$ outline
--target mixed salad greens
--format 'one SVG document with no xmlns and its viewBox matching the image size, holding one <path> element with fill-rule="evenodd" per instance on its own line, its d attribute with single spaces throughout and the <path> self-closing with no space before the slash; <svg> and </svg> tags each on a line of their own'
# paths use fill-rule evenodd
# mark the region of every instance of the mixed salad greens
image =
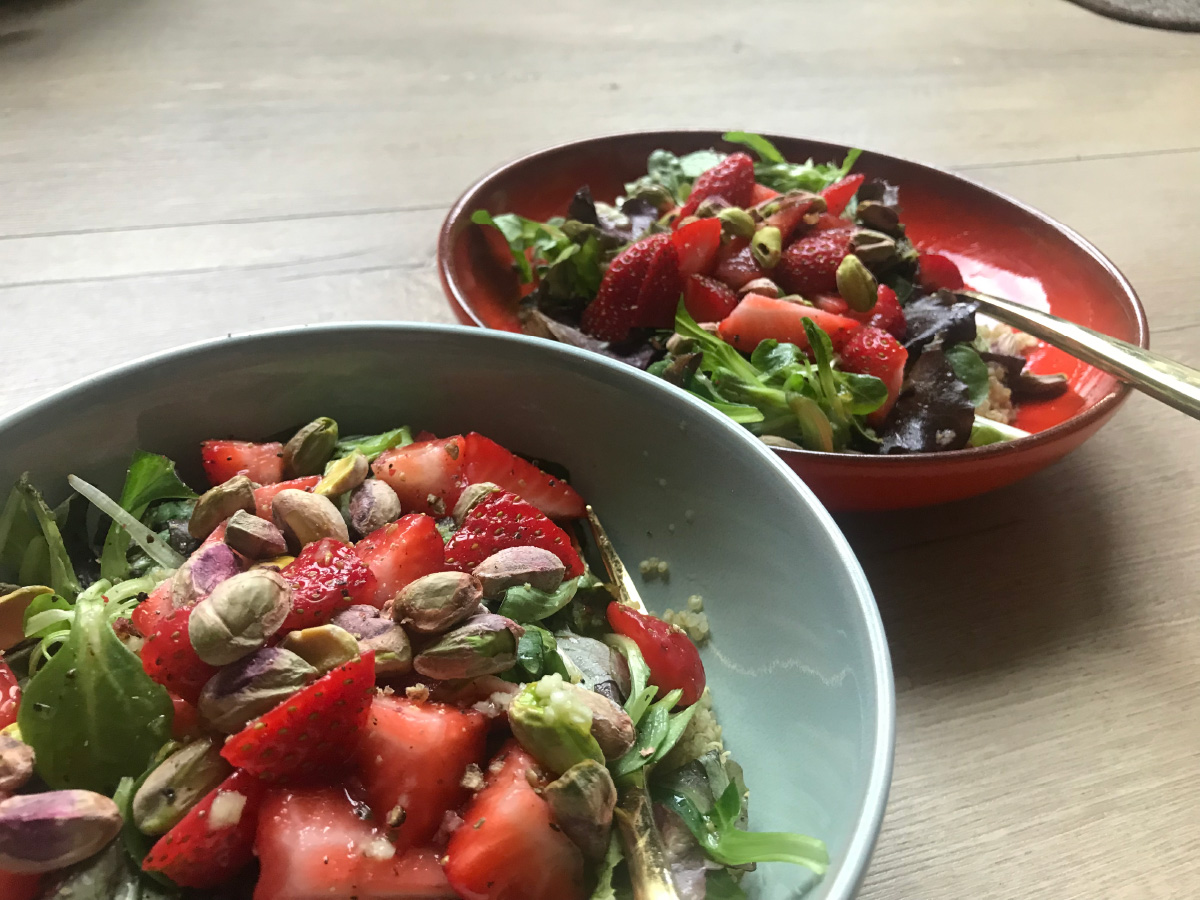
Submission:
<svg viewBox="0 0 1200 900">
<path fill-rule="evenodd" d="M 252 897 L 256 900 L 451 898 L 502 900 L 615 900 L 648 895 L 694 900 L 744 897 L 741 880 L 760 861 L 786 861 L 823 874 L 829 859 L 820 840 L 795 834 L 747 832 L 747 784 L 723 744 L 697 647 L 681 629 L 649 614 L 585 561 L 589 552 L 617 572 L 604 530 L 560 471 L 553 474 L 476 433 L 440 438 L 402 428 L 379 435 L 342 437 L 335 421 L 322 416 L 283 442 L 204 441 L 199 455 L 210 487 L 199 495 L 180 479 L 170 458 L 138 451 L 116 498 L 72 474 L 68 499 L 52 509 L 26 477 L 17 482 L 0 511 L 0 618 L 0 893 L 7 900 L 78 900 Z M 780 346 L 756 355 L 755 371 L 780 372 L 801 362 Z M 870 385 L 846 383 L 848 415 L 869 399 Z"/>
<path fill-rule="evenodd" d="M 521 283 L 533 286 L 520 302 L 520 318 L 526 332 L 600 352 L 649 370 L 698 396 L 778 447 L 884 454 L 945 451 L 1015 439 L 1026 433 L 1014 427 L 1016 403 L 1052 398 L 1068 389 L 1064 375 L 1038 376 L 1027 371 L 1025 354 L 1038 341 L 1001 326 L 976 321 L 975 305 L 955 292 L 965 287 L 957 265 L 946 255 L 918 251 L 905 232 L 896 186 L 852 172 L 860 151 L 851 151 L 841 163 L 789 162 L 770 141 L 756 134 L 729 132 L 723 138 L 750 152 L 695 151 L 679 157 L 661 148 L 649 155 L 646 174 L 625 185 L 625 194 L 608 203 L 594 199 L 587 185 L 577 191 L 563 217 L 540 223 L 512 213 L 474 212 L 471 221 L 502 233 Z"/>
</svg>

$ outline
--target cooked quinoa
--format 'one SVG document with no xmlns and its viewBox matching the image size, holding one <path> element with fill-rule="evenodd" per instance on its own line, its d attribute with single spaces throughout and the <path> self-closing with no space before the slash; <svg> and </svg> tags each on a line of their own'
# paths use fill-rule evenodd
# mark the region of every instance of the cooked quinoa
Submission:
<svg viewBox="0 0 1200 900">
<path fill-rule="evenodd" d="M 1039 346 L 1038 339 L 1002 323 L 990 323 L 980 322 L 977 326 L 977 338 L 976 345 L 978 349 L 1009 356 L 1024 356 L 1026 352 Z M 987 397 L 976 409 L 977 415 L 1005 424 L 1014 424 L 1016 413 L 1011 397 L 1011 389 L 1006 385 L 1005 368 L 998 363 L 988 362 L 989 392 Z"/>
<path fill-rule="evenodd" d="M 1037 347 L 1040 343 L 1038 339 L 1030 335 L 1016 330 L 1010 326 L 1002 323 L 988 323 L 980 322 L 977 326 L 978 342 L 982 344 L 992 352 L 1012 356 L 1022 356 L 1028 351 Z"/>
<path fill-rule="evenodd" d="M 670 566 L 668 562 L 657 557 L 649 557 L 639 563 L 639 571 L 643 578 L 648 581 L 659 579 L 665 581 L 669 580 L 670 572 Z"/>
<path fill-rule="evenodd" d="M 988 396 L 976 409 L 977 414 L 986 418 L 1006 424 L 1013 424 L 1016 418 L 1016 412 L 1011 397 L 1011 391 L 1006 385 L 1004 380 L 1005 372 L 1004 367 L 997 363 L 988 363 L 989 377 L 989 391 Z"/>
<path fill-rule="evenodd" d="M 664 770 L 676 769 L 699 757 L 706 752 L 712 749 L 724 750 L 722 730 L 714 712 L 710 690 L 706 688 L 698 701 L 694 704 L 695 712 L 674 748 L 660 761 L 659 766 Z"/>
<path fill-rule="evenodd" d="M 706 615 L 703 611 L 703 598 L 699 595 L 691 595 L 687 601 L 687 608 L 679 611 L 667 609 L 662 616 L 663 620 L 681 629 L 693 643 L 700 645 L 707 641 L 711 635 L 709 623 Z"/>
</svg>

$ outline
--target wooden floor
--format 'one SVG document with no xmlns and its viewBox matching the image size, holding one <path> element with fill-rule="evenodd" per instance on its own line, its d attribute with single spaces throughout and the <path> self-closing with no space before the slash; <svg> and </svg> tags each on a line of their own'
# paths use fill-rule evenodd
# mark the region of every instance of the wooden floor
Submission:
<svg viewBox="0 0 1200 900">
<path fill-rule="evenodd" d="M 847 0 L 841 3 L 698 4 L 693 0 L 589 4 L 471 0 L 74 0 L 0 0 L 0 411 L 109 365 L 182 342 L 281 324 L 369 318 L 451 320 L 433 273 L 434 233 L 449 203 L 484 169 L 537 147 L 595 133 L 669 126 L 741 127 L 839 140 L 951 167 L 1042 209 L 1088 235 L 1134 282 L 1148 310 L 1155 349 L 1200 366 L 1200 36 L 1149 30 L 1102 19 L 1060 0 Z M 1200 894 L 1200 424 L 1136 396 L 1111 425 L 1068 461 L 1026 483 L 979 500 L 914 514 L 842 518 L 875 588 L 892 643 L 899 699 L 899 736 L 891 807 L 863 896 L 875 900 L 1193 898 Z"/>
</svg>

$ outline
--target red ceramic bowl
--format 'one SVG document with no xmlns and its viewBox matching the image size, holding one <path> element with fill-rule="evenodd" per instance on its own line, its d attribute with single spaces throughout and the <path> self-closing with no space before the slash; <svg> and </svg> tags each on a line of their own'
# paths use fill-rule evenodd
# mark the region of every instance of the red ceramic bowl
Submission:
<svg viewBox="0 0 1200 900">
<path fill-rule="evenodd" d="M 1130 284 L 1110 261 L 1073 230 L 1012 199 L 942 170 L 868 151 L 861 156 L 854 170 L 899 185 L 903 220 L 916 246 L 952 257 L 972 287 L 1034 306 L 1143 347 L 1149 346 L 1145 313 Z M 1029 367 L 1039 373 L 1066 372 L 1072 390 L 1054 401 L 1021 406 L 1016 424 L 1033 435 L 1010 443 L 941 453 L 894 456 L 853 455 L 782 449 L 776 450 L 831 510 L 893 509 L 927 505 L 965 498 L 1008 485 L 1060 459 L 1092 435 L 1116 412 L 1131 390 L 1116 379 L 1051 347 L 1033 352 Z M 622 192 L 623 184 L 644 173 L 647 156 L 657 147 L 681 154 L 704 148 L 738 150 L 711 131 L 664 131 L 621 134 L 569 143 L 535 153 L 493 171 L 467 190 L 450 211 L 439 235 L 438 266 L 445 292 L 463 323 L 518 332 L 517 305 L 522 292 L 506 246 L 493 229 L 473 225 L 469 218 L 476 209 L 517 213 L 540 221 L 563 213 L 577 188 L 588 183 L 596 199 L 610 199 Z M 847 152 L 846 146 L 772 135 L 771 139 L 788 159 L 841 160 Z"/>
</svg>

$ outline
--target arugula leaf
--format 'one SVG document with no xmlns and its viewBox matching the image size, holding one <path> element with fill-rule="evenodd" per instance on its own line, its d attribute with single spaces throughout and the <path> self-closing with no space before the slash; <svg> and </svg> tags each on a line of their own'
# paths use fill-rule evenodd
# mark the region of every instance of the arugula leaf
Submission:
<svg viewBox="0 0 1200 900">
<path fill-rule="evenodd" d="M 802 190 L 817 193 L 846 177 L 863 151 L 856 149 L 851 149 L 841 164 L 815 164 L 811 158 L 802 164 L 791 163 L 764 137 L 744 132 L 729 132 L 722 136 L 725 140 L 747 146 L 759 156 L 760 162 L 755 165 L 756 181 L 782 193 L 792 190 Z"/>
<path fill-rule="evenodd" d="M 193 500 L 198 495 L 178 478 L 174 462 L 164 456 L 136 450 L 132 458 L 120 498 L 120 506 L 134 517 L 140 519 L 152 503 L 163 500 Z M 100 575 L 112 581 L 119 581 L 129 574 L 128 552 L 130 544 L 129 534 L 114 520 L 109 528 L 100 557 Z"/>
<path fill-rule="evenodd" d="M 534 588 L 529 585 L 517 585 L 505 591 L 504 598 L 498 610 L 499 614 L 522 624 L 539 621 L 548 617 L 566 606 L 574 597 L 579 588 L 579 578 L 565 580 L 554 592 L 545 592 Z"/>
<path fill-rule="evenodd" d="M 990 379 L 988 367 L 974 348 L 969 343 L 959 343 L 943 351 L 955 374 L 968 388 L 971 404 L 977 407 L 988 398 L 990 387 Z"/>
<path fill-rule="evenodd" d="M 340 439 L 335 446 L 333 458 L 338 459 L 351 455 L 356 451 L 363 453 L 371 462 L 385 451 L 412 444 L 413 438 L 408 425 L 400 428 L 374 435 L 362 436 L 350 436 Z"/>
<path fill-rule="evenodd" d="M 24 583 L 45 583 L 61 596 L 69 600 L 74 599 L 79 592 L 80 587 L 54 515 L 45 502 L 42 496 L 30 482 L 27 473 L 17 482 L 17 489 L 23 497 L 26 509 L 30 511 L 41 530 L 46 552 L 46 579 L 34 577 L 27 579 Z M 35 574 L 25 571 L 26 566 L 23 560 L 21 576 Z"/>
<path fill-rule="evenodd" d="M 23 739 L 35 749 L 38 772 L 52 788 L 83 788 L 110 795 L 123 777 L 140 774 L 154 754 L 169 738 L 174 707 L 166 690 L 147 676 L 138 658 L 122 644 L 113 631 L 102 598 L 81 593 L 76 603 L 74 618 L 67 640 L 29 682 L 17 717 Z"/>
</svg>

